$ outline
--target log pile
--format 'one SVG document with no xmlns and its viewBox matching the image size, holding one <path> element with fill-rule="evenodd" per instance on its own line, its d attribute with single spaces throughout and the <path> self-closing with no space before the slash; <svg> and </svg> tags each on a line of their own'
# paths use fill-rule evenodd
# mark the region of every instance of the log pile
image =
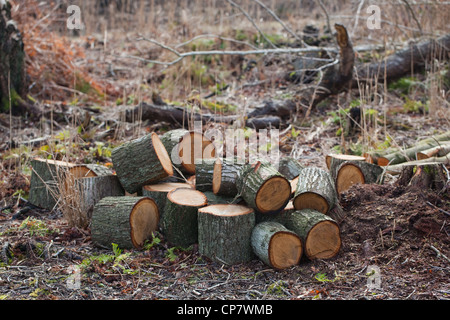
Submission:
<svg viewBox="0 0 450 320">
<path fill-rule="evenodd" d="M 278 168 L 270 162 L 240 163 L 232 159 L 215 159 L 213 145 L 200 134 L 182 130 L 173 130 L 160 137 L 155 133 L 124 143 L 112 151 L 113 170 L 99 165 L 77 165 L 59 161 L 36 159 L 32 161 L 33 171 L 30 200 L 33 204 L 51 209 L 58 207 L 64 194 L 73 188 L 75 180 L 90 179 L 87 190 L 94 190 L 93 185 L 98 184 L 97 189 L 106 190 L 98 193 L 90 200 L 88 196 L 79 203 L 87 202 L 91 208 L 89 216 L 93 245 L 110 249 L 112 242 L 125 249 L 141 249 L 154 232 L 160 232 L 168 244 L 179 247 L 187 247 L 198 243 L 198 252 L 213 261 L 225 264 L 244 263 L 256 258 L 276 269 L 284 269 L 300 263 L 302 257 L 309 259 L 326 259 L 334 257 L 339 251 L 341 244 L 339 226 L 329 215 L 330 211 L 338 202 L 337 195 L 330 173 L 321 169 L 309 167 L 305 168 L 292 158 L 283 159 Z M 174 180 L 178 171 L 183 175 L 185 182 Z M 194 153 L 194 147 L 199 142 L 201 153 Z M 52 188 L 56 184 L 63 185 L 63 189 Z M 62 182 L 56 183 L 57 177 L 63 177 Z M 173 159 L 181 160 L 178 165 L 173 163 Z"/>
</svg>

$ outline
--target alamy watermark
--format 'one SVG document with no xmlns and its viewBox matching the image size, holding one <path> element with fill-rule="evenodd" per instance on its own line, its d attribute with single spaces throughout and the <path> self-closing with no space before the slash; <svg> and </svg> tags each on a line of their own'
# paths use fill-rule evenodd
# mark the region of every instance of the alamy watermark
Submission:
<svg viewBox="0 0 450 320">
<path fill-rule="evenodd" d="M 80 30 L 84 29 L 84 24 L 82 23 L 81 14 L 81 10 L 79 6 L 75 5 L 69 5 L 66 11 L 70 15 L 66 21 L 66 25 L 69 30 Z"/>
<path fill-rule="evenodd" d="M 367 280 L 367 289 L 370 290 L 381 289 L 381 274 L 380 269 L 378 266 L 374 265 L 369 265 L 367 268 L 366 272 Z"/>
<path fill-rule="evenodd" d="M 75 265 L 71 265 L 68 269 L 69 276 L 66 280 L 66 287 L 71 290 L 76 290 L 80 289 L 81 285 L 81 271 L 79 266 Z"/>
</svg>

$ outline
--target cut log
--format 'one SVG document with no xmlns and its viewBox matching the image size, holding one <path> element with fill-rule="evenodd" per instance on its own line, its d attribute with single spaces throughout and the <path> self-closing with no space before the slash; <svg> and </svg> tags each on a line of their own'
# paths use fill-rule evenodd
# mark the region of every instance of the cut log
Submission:
<svg viewBox="0 0 450 320">
<path fill-rule="evenodd" d="M 92 217 L 93 207 L 102 199 L 106 197 L 115 197 L 124 196 L 125 192 L 116 175 L 101 175 L 99 176 L 93 176 L 74 179 L 73 183 L 69 184 L 73 186 L 71 189 L 67 189 L 61 196 L 61 210 L 64 216 L 66 206 L 70 210 L 73 208 L 78 208 L 77 212 L 83 216 L 74 218 L 81 221 L 85 220 L 89 222 Z M 86 227 L 81 223 L 77 223 L 74 225 L 81 227 Z"/>
<path fill-rule="evenodd" d="M 184 129 L 177 129 L 166 132 L 161 138 L 161 140 L 168 152 L 174 165 L 182 172 L 190 174 L 196 174 L 196 167 L 195 160 L 215 158 L 215 148 L 213 143 L 202 134 L 197 132 L 190 132 Z"/>
<path fill-rule="evenodd" d="M 362 156 L 351 155 L 339 154 L 329 154 L 331 155 L 326 155 L 326 164 L 328 169 L 332 168 L 331 167 L 331 163 L 332 159 L 338 159 L 334 161 L 339 161 L 339 159 L 341 163 L 347 161 L 366 161 L 366 158 Z"/>
<path fill-rule="evenodd" d="M 193 188 L 192 184 L 187 183 L 175 182 L 162 182 L 157 184 L 147 185 L 142 188 L 142 195 L 154 199 L 159 209 L 161 216 L 163 214 L 167 198 L 168 193 L 173 190 L 179 188 Z"/>
<path fill-rule="evenodd" d="M 204 159 L 196 160 L 196 165 L 195 184 L 195 188 L 200 191 L 212 191 L 212 184 L 213 178 L 214 168 L 216 161 L 215 157 L 210 159 Z"/>
<path fill-rule="evenodd" d="M 31 161 L 32 171 L 30 182 L 29 200 L 33 205 L 50 210 L 54 209 L 61 195 L 67 190 L 72 189 L 76 178 L 91 177 L 102 175 L 112 175 L 112 171 L 104 166 L 98 165 L 80 165 L 68 162 L 48 159 L 42 159 L 36 158 Z"/>
<path fill-rule="evenodd" d="M 215 194 L 211 191 L 203 191 L 204 195 L 207 197 L 208 201 L 208 205 L 221 204 L 245 204 L 241 197 L 232 197 L 217 195 Z"/>
<path fill-rule="evenodd" d="M 146 185 L 159 182 L 169 176 L 173 175 L 173 170 L 171 161 L 169 155 L 157 134 L 152 133 L 138 139 L 125 143 L 118 147 L 112 150 L 111 158 L 118 177 L 125 190 L 131 194 L 140 191 L 144 185 Z"/>
<path fill-rule="evenodd" d="M 99 201 L 94 207 L 92 218 L 91 231 L 91 235 L 93 243 L 100 247 L 111 249 L 112 242 L 116 244 L 122 249 L 142 248 L 146 240 L 151 238 L 153 232 L 157 231 L 159 216 L 159 212 L 155 201 L 147 197 L 130 197 L 124 196 L 122 197 L 106 197 Z"/>
<path fill-rule="evenodd" d="M 282 175 L 269 163 L 264 163 L 258 162 L 253 168 L 249 169 L 248 166 L 243 168 L 245 172 L 239 177 L 237 186 L 240 194 L 248 206 L 254 209 L 259 213 L 266 214 L 273 214 L 282 210 L 288 202 L 291 196 L 291 186 L 289 181 Z"/>
<path fill-rule="evenodd" d="M 299 180 L 299 176 L 296 177 L 290 181 L 291 189 L 291 197 L 293 197 L 297 188 L 298 180 Z"/>
<path fill-rule="evenodd" d="M 433 157 L 442 157 L 448 155 L 450 152 L 450 142 L 443 142 L 442 144 L 432 148 L 418 152 L 416 156 L 417 160 L 421 160 L 426 159 Z"/>
<path fill-rule="evenodd" d="M 297 177 L 302 169 L 303 169 L 303 166 L 295 159 L 291 157 L 284 157 L 279 160 L 279 164 L 278 171 L 284 176 L 288 179 L 291 180 Z"/>
<path fill-rule="evenodd" d="M 441 164 L 446 165 L 450 164 L 450 155 L 445 155 L 447 156 L 439 157 L 433 157 L 421 160 L 411 161 L 398 164 L 394 165 L 390 165 L 385 167 L 386 172 L 392 175 L 396 175 L 400 174 L 405 167 L 413 167 L 419 165 L 428 165 Z"/>
<path fill-rule="evenodd" d="M 199 252 L 203 255 L 215 261 L 229 265 L 247 262 L 253 259 L 253 253 L 251 245 L 251 237 L 252 231 L 255 225 L 255 217 L 254 210 L 248 207 L 234 204 L 219 204 L 205 207 L 198 210 L 198 236 Z"/>
<path fill-rule="evenodd" d="M 265 264 L 277 269 L 285 269 L 298 264 L 301 258 L 303 251 L 302 243 L 301 240 L 297 234 L 289 230 L 281 224 L 276 222 L 267 221 L 256 225 L 252 232 L 251 242 L 253 251 Z"/>
<path fill-rule="evenodd" d="M 304 253 L 310 260 L 319 259 L 328 259 L 337 255 L 341 247 L 342 243 L 340 233 L 340 229 L 337 223 L 330 217 L 318 211 L 310 209 L 301 210 L 287 213 L 283 216 L 283 225 L 288 229 L 296 233 L 302 240 Z"/>
<path fill-rule="evenodd" d="M 164 211 L 161 218 L 161 230 L 167 241 L 175 246 L 187 247 L 198 242 L 198 209 L 207 205 L 207 198 L 202 192 L 189 188 L 178 188 L 169 192 Z"/>
<path fill-rule="evenodd" d="M 381 166 L 385 166 L 399 164 L 407 161 L 416 159 L 416 155 L 417 153 L 437 146 L 442 145 L 443 141 L 450 141 L 450 131 L 449 131 L 442 134 L 436 135 L 419 141 L 413 146 L 403 150 L 397 150 L 389 153 L 373 152 L 365 153 L 364 156 L 372 159 L 372 162 L 377 164 Z"/>
<path fill-rule="evenodd" d="M 350 160 L 342 162 L 341 159 L 332 158 L 331 161 L 330 174 L 335 184 L 335 188 L 338 195 L 347 190 L 354 184 L 364 184 L 379 183 L 384 170 L 380 166 L 363 161 L 358 161 Z"/>
<path fill-rule="evenodd" d="M 238 186 L 238 180 L 243 172 L 245 164 L 236 163 L 235 159 L 217 159 L 214 166 L 213 171 L 212 190 L 215 194 L 220 195 L 234 197 L 239 193 Z"/>
<path fill-rule="evenodd" d="M 294 195 L 293 202 L 295 209 L 299 210 L 304 209 L 313 209 L 326 214 L 333 208 L 337 201 L 337 196 L 332 179 L 329 173 L 323 169 L 312 167 L 308 167 L 303 169 L 300 173 L 296 191 Z"/>
</svg>

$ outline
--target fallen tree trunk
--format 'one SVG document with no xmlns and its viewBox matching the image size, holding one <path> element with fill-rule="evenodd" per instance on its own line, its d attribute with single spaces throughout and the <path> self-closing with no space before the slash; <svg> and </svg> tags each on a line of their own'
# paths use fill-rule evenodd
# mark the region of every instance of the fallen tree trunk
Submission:
<svg viewBox="0 0 450 320">
<path fill-rule="evenodd" d="M 234 204 L 217 204 L 198 209 L 198 238 L 199 252 L 212 260 L 229 265 L 247 262 L 253 258 L 253 253 L 251 245 L 251 239 L 252 231 L 255 225 L 255 217 L 254 210 L 248 207 Z"/>
<path fill-rule="evenodd" d="M 444 142 L 440 145 L 417 153 L 416 158 L 417 156 L 417 160 L 422 160 L 427 159 L 433 157 L 441 157 L 445 156 L 450 154 L 450 141 L 446 141 L 448 142 Z"/>
<path fill-rule="evenodd" d="M 369 63 L 358 66 L 352 84 L 352 88 L 358 88 L 362 82 L 370 82 L 374 81 L 382 82 L 386 81 L 389 82 L 414 73 L 419 72 L 428 64 L 436 60 L 448 60 L 450 52 L 450 33 L 437 39 L 433 39 L 412 45 L 388 57 L 383 61 L 375 63 Z"/>
<path fill-rule="evenodd" d="M 100 247 L 111 249 L 112 242 L 116 244 L 122 249 L 142 248 L 146 240 L 150 239 L 153 232 L 157 231 L 159 216 L 159 212 L 155 202 L 151 199 L 147 197 L 130 197 L 124 196 L 122 197 L 107 197 L 102 199 L 95 205 L 92 216 L 91 233 L 93 243 Z"/>
<path fill-rule="evenodd" d="M 156 183 L 173 174 L 172 162 L 167 151 L 156 133 L 152 133 L 138 139 L 125 143 L 118 147 L 112 150 L 111 156 L 114 168 L 121 183 L 126 191 L 131 194 L 140 191 L 143 186 L 149 184 Z"/>
<path fill-rule="evenodd" d="M 441 164 L 446 165 L 450 164 L 450 155 L 445 155 L 447 156 L 439 157 L 433 157 L 421 160 L 420 160 L 405 162 L 399 164 L 386 166 L 385 168 L 386 172 L 392 175 L 396 175 L 400 174 L 405 167 L 411 167 L 419 165 L 428 165 Z"/>
<path fill-rule="evenodd" d="M 302 256 L 303 252 L 302 242 L 297 234 L 289 230 L 281 224 L 276 222 L 266 221 L 268 222 L 262 222 L 256 225 L 252 232 L 251 243 L 254 253 L 267 265 L 277 269 L 285 269 L 298 264 Z"/>
</svg>

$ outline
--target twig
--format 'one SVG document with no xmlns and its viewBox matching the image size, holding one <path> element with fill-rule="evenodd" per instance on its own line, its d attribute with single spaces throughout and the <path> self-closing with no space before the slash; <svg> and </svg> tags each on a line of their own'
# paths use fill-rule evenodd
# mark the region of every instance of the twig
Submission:
<svg viewBox="0 0 450 320">
<path fill-rule="evenodd" d="M 322 1 L 323 0 L 318 0 L 318 2 L 320 6 L 324 12 L 325 16 L 326 16 L 327 26 L 330 33 L 332 33 L 331 25 L 330 22 L 330 18 L 327 10 L 325 6 Z"/>
<path fill-rule="evenodd" d="M 233 6 L 235 7 L 243 13 L 246 17 L 253 25 L 261 35 L 273 48 L 277 48 L 265 35 L 246 11 L 241 8 L 243 7 L 241 7 L 233 1 L 231 0 L 225 0 Z"/>
<path fill-rule="evenodd" d="M 428 245 L 432 250 L 436 252 L 437 256 L 438 257 L 442 257 L 449 262 L 450 262 L 450 259 L 443 254 L 436 248 L 432 245 Z"/>
<path fill-rule="evenodd" d="M 445 214 L 448 216 L 450 216 L 450 212 L 448 212 L 436 206 L 430 202 L 428 201 L 426 201 L 427 204 L 432 207 Z"/>
<path fill-rule="evenodd" d="M 354 24 L 353 29 L 351 35 L 351 37 L 353 37 L 355 33 L 355 31 L 357 27 L 359 20 L 360 13 L 365 1 L 366 0 L 361 0 L 358 6 L 357 10 Z"/>
<path fill-rule="evenodd" d="M 255 46 L 247 42 L 233 39 L 231 38 L 223 37 L 219 35 L 213 34 L 202 34 L 191 38 L 191 39 L 179 44 L 175 46 L 175 48 L 179 48 L 188 44 L 196 40 L 203 38 L 217 38 L 224 41 L 234 42 L 235 43 L 247 45 L 253 49 L 257 50 L 258 48 Z"/>
<path fill-rule="evenodd" d="M 407 0 L 402 0 L 405 4 L 407 8 L 410 12 L 417 25 L 422 36 L 423 36 L 423 33 L 421 25 L 416 16 L 413 10 Z"/>
<path fill-rule="evenodd" d="M 297 40 L 301 42 L 304 47 L 309 47 L 309 45 L 308 45 L 289 28 L 274 12 L 263 3 L 261 1 L 257 0 L 252 0 L 257 3 L 267 11 L 276 21 L 280 23 L 285 30 L 289 33 Z"/>
</svg>

